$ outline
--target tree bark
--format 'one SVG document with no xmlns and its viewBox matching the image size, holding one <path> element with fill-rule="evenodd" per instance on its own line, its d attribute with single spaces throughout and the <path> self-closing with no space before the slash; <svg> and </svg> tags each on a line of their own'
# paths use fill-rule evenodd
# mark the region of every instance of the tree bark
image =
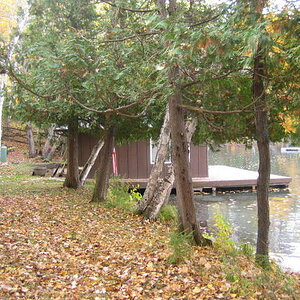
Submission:
<svg viewBox="0 0 300 300">
<path fill-rule="evenodd" d="M 192 233 L 196 244 L 201 245 L 205 245 L 209 243 L 203 236 L 203 233 L 199 223 L 197 223 L 193 196 L 192 180 L 189 165 L 189 154 L 187 138 L 184 119 L 184 110 L 180 107 L 182 100 L 182 95 L 179 88 L 174 87 L 174 93 L 169 97 L 170 121 L 172 148 L 172 162 L 174 167 L 174 171 L 176 184 L 176 191 L 179 214 L 180 228 L 183 232 Z M 175 83 L 179 75 L 179 69 L 177 65 L 170 68 L 169 79 L 171 83 Z"/>
<path fill-rule="evenodd" d="M 36 157 L 35 145 L 33 133 L 32 129 L 32 125 L 29 121 L 27 124 L 27 135 L 29 146 L 29 158 L 33 158 Z"/>
<path fill-rule="evenodd" d="M 154 186 L 151 194 L 148 194 L 148 199 L 147 206 L 144 211 L 144 219 L 152 221 L 156 220 L 161 209 L 167 203 L 170 196 L 171 191 L 174 185 L 175 178 L 173 165 L 170 165 L 165 176 L 163 170 L 164 161 L 161 162 L 162 165 L 160 173 L 157 179 L 154 183 Z M 197 120 L 193 119 L 192 121 L 187 122 L 186 127 L 187 137 L 187 141 L 189 145 L 191 142 L 192 136 L 196 128 Z M 148 189 L 148 184 L 147 187 Z"/>
<path fill-rule="evenodd" d="M 61 136 L 57 137 L 52 145 L 50 150 L 45 158 L 45 160 L 51 161 L 55 152 L 57 148 L 60 144 L 61 140 Z"/>
<path fill-rule="evenodd" d="M 137 205 L 137 209 L 139 213 L 144 213 L 147 208 L 151 202 L 157 191 L 157 184 L 159 179 L 162 175 L 164 166 L 164 162 L 167 156 L 170 138 L 169 115 L 169 110 L 168 105 L 165 113 L 164 122 L 161 129 L 157 154 L 155 160 L 155 162 L 152 168 L 148 181 L 147 186 L 142 199 Z"/>
<path fill-rule="evenodd" d="M 78 125 L 77 121 L 73 123 L 70 123 L 68 126 L 67 149 L 67 172 L 64 184 L 64 187 L 72 188 L 76 189 L 80 187 L 79 176 L 78 154 Z"/>
<path fill-rule="evenodd" d="M 42 154 L 42 158 L 45 159 L 47 158 L 50 151 L 51 151 L 50 147 L 52 138 L 53 138 L 54 132 L 54 128 L 55 130 L 56 125 L 51 125 L 50 129 L 49 127 L 47 138 L 43 148 Z"/>
<path fill-rule="evenodd" d="M 265 267 L 269 265 L 269 231 L 270 223 L 269 200 L 268 194 L 270 178 L 270 158 L 268 122 L 268 113 L 269 111 L 266 96 L 266 89 L 264 81 L 267 72 L 266 59 L 266 51 L 262 43 L 261 37 L 259 39 L 254 56 L 253 76 L 252 85 L 252 91 L 255 113 L 256 136 L 259 154 L 259 165 L 257 185 L 257 201 L 258 223 L 258 229 L 256 251 L 256 260 L 261 266 Z M 263 10 L 268 0 L 251 0 L 253 1 L 252 5 L 255 11 L 255 22 L 259 23 L 263 22 Z"/>
<path fill-rule="evenodd" d="M 84 165 L 83 169 L 80 173 L 80 175 L 79 177 L 81 185 L 85 185 L 84 184 L 88 176 L 90 171 L 94 165 L 95 162 L 98 156 L 100 151 L 102 148 L 104 144 L 103 138 L 101 138 L 93 148 L 89 158 L 85 165 Z"/>
<path fill-rule="evenodd" d="M 263 265 L 268 264 L 269 246 L 269 230 L 270 224 L 269 201 L 268 195 L 270 176 L 270 156 L 269 143 L 268 120 L 268 109 L 266 99 L 265 88 L 263 78 L 265 74 L 265 68 L 264 55 L 261 46 L 258 44 L 257 53 L 254 62 L 253 91 L 253 96 L 255 104 L 255 118 L 257 142 L 259 154 L 259 169 L 258 171 L 259 175 L 257 183 L 257 197 L 258 219 L 258 229 L 256 253 L 257 262 Z"/>
<path fill-rule="evenodd" d="M 103 202 L 107 200 L 107 195 L 109 184 L 109 180 L 112 161 L 112 155 L 114 144 L 115 129 L 112 127 L 107 130 L 105 136 L 104 145 L 101 151 L 100 156 L 100 163 L 99 168 L 96 173 L 96 181 L 94 191 L 91 202 Z"/>
<path fill-rule="evenodd" d="M 6 57 L 9 62 L 13 56 L 16 47 L 18 43 L 22 33 L 25 29 L 27 25 L 29 18 L 29 10 L 31 6 L 25 1 L 24 5 L 21 7 L 24 9 L 24 13 L 22 17 L 22 18 L 19 19 L 18 24 L 18 33 L 15 35 L 10 44 L 10 48 Z M 4 96 L 3 92 L 5 87 L 7 83 L 8 77 L 6 71 L 1 74 L 0 75 L 0 148 L 2 144 L 2 120 L 3 114 Z"/>
</svg>

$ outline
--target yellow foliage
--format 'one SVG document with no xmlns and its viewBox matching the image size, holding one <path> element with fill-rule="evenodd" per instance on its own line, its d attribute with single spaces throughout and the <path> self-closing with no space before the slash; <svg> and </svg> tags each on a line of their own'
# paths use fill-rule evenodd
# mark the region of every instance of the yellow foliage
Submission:
<svg viewBox="0 0 300 300">
<path fill-rule="evenodd" d="M 17 25 L 17 20 L 18 10 L 25 2 L 25 0 L 17 1 L 19 0 L 0 0 L 0 37 L 5 40 L 8 40 L 12 31 Z"/>
<path fill-rule="evenodd" d="M 280 115 L 280 116 L 283 121 L 283 123 L 282 123 L 286 134 L 287 133 L 295 133 L 296 131 L 296 125 L 300 122 L 296 118 L 291 116 L 287 116 L 283 114 Z"/>
<path fill-rule="evenodd" d="M 276 53 L 282 53 L 282 51 L 279 47 L 275 46 L 272 46 L 272 50 Z"/>
</svg>

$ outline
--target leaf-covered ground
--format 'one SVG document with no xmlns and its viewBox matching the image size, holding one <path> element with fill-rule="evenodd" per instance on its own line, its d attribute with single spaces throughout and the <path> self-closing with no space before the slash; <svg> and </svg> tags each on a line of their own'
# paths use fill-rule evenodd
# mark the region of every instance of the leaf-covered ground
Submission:
<svg viewBox="0 0 300 300">
<path fill-rule="evenodd" d="M 63 189 L 61 181 L 39 178 L 30 176 L 30 165 L 15 165 L 1 166 L 0 177 L 0 299 L 176 299 L 299 299 L 299 280 L 294 276 L 295 286 L 291 278 L 279 273 L 264 273 L 245 257 L 241 255 L 232 256 L 223 254 L 212 248 L 204 248 L 194 247 L 191 258 L 179 265 L 170 265 L 166 259 L 172 254 L 169 244 L 169 234 L 172 229 L 169 225 L 158 223 L 142 223 L 141 217 L 123 211 L 119 209 L 90 204 L 90 188 L 85 188 L 78 191 Z"/>
</svg>

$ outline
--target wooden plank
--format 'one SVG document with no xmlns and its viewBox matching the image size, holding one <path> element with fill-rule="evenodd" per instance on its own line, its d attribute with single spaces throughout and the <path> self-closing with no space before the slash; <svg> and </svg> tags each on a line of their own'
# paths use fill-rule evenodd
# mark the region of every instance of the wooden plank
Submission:
<svg viewBox="0 0 300 300">
<path fill-rule="evenodd" d="M 138 178 L 138 159 L 137 143 L 135 142 L 132 142 L 128 143 L 128 177 L 131 178 Z"/>
<path fill-rule="evenodd" d="M 148 141 L 138 141 L 137 144 L 137 178 L 149 178 L 148 169 L 149 162 L 147 153 L 149 146 L 147 142 Z"/>
<path fill-rule="evenodd" d="M 208 175 L 208 158 L 207 145 L 200 145 L 199 147 L 198 145 L 199 157 L 199 176 L 202 177 L 207 177 Z"/>
<path fill-rule="evenodd" d="M 116 149 L 117 154 L 118 170 L 120 176 L 124 178 L 127 178 L 129 174 L 128 165 L 128 143 L 125 143 L 120 146 L 117 146 Z"/>
<path fill-rule="evenodd" d="M 199 147 L 197 147 L 193 145 L 191 145 L 190 150 L 190 162 L 191 176 L 194 177 L 199 177 L 202 175 L 200 175 L 199 171 L 200 165 L 199 167 L 200 162 L 200 158 Z"/>
</svg>

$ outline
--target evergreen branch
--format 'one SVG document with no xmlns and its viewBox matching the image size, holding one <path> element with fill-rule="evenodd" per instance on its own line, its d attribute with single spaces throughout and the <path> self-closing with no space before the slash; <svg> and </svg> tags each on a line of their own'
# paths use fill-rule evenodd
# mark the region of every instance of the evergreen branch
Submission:
<svg viewBox="0 0 300 300">
<path fill-rule="evenodd" d="M 149 13 L 158 11 L 158 9 L 136 9 L 130 8 L 119 6 L 109 1 L 101 0 L 100 3 L 102 2 L 114 7 L 127 11 L 131 12 L 142 13 Z"/>
<path fill-rule="evenodd" d="M 120 113 L 119 111 L 121 110 L 130 108 L 135 106 L 139 104 L 139 101 L 137 101 L 133 103 L 127 105 L 121 106 L 117 108 L 111 108 L 104 110 L 98 110 L 87 106 L 82 103 L 74 96 L 70 93 L 68 93 L 72 100 L 76 103 L 81 107 L 91 112 L 93 112 L 99 114 L 114 113 L 118 114 Z"/>
<path fill-rule="evenodd" d="M 216 79 L 214 80 L 222 79 L 227 77 L 233 73 L 239 71 L 243 70 L 241 69 L 236 70 L 230 71 L 224 74 L 216 76 L 214 76 L 210 79 Z M 202 83 L 203 83 L 203 80 L 196 80 L 198 81 L 194 81 L 186 84 L 180 87 L 183 89 L 187 88 L 188 87 Z"/>
<path fill-rule="evenodd" d="M 196 107 L 188 105 L 181 105 L 178 107 L 192 111 L 195 111 L 199 113 L 206 114 L 204 113 L 211 114 L 219 114 L 223 115 L 230 114 L 247 113 L 253 113 L 253 111 L 252 110 L 248 110 L 244 109 L 244 108 L 240 110 L 226 111 L 215 111 L 207 110 L 203 108 Z M 245 106 L 248 107 L 249 105 Z M 252 106 L 252 103 L 251 104 Z"/>
<path fill-rule="evenodd" d="M 214 16 L 209 19 L 206 19 L 201 21 L 197 23 L 195 23 L 191 25 L 189 25 L 189 29 L 192 29 L 198 26 L 200 26 L 210 22 L 220 17 L 223 13 L 221 13 L 219 14 Z"/>
<path fill-rule="evenodd" d="M 17 82 L 22 88 L 34 95 L 40 98 L 47 99 L 51 99 L 56 97 L 60 94 L 47 95 L 43 95 L 38 92 L 34 90 L 30 87 L 22 80 L 15 74 L 11 67 L 8 70 L 8 74 L 10 78 Z"/>
<path fill-rule="evenodd" d="M 160 34 L 162 32 L 151 32 L 149 33 L 143 33 L 137 34 L 122 38 L 118 39 L 110 40 L 105 40 L 100 42 L 100 44 L 107 43 L 121 42 L 132 39 L 141 37 L 142 36 L 148 36 Z"/>
</svg>

